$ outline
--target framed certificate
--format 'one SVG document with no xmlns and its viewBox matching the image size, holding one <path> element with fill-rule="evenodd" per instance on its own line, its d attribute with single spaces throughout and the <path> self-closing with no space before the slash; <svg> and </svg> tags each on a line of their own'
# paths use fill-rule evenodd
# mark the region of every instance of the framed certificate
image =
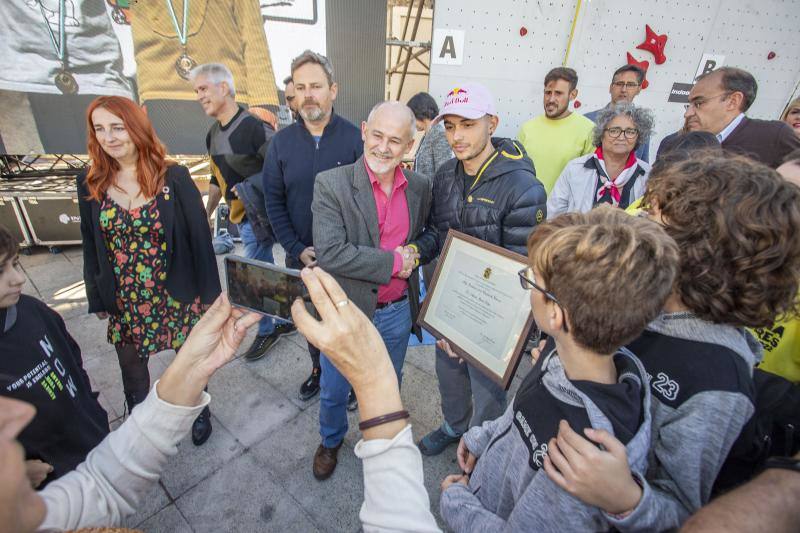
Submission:
<svg viewBox="0 0 800 533">
<path fill-rule="evenodd" d="M 527 265 L 527 258 L 476 238 L 450 229 L 418 320 L 419 324 L 429 330 L 438 338 L 446 339 L 453 351 L 504 388 L 508 389 L 534 323 L 530 303 L 530 294 L 520 286 L 518 272 Z"/>
</svg>

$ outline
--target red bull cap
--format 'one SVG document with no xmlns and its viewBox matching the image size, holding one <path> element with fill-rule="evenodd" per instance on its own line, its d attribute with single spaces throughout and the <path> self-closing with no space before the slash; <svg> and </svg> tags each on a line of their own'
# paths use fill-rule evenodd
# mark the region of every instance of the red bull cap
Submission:
<svg viewBox="0 0 800 533">
<path fill-rule="evenodd" d="M 439 114 L 433 121 L 434 124 L 440 122 L 445 115 L 455 115 L 470 119 L 477 119 L 482 117 L 487 114 L 496 116 L 496 111 L 493 97 L 487 88 L 479 83 L 470 82 L 455 87 L 448 92 L 444 105 Z"/>
</svg>

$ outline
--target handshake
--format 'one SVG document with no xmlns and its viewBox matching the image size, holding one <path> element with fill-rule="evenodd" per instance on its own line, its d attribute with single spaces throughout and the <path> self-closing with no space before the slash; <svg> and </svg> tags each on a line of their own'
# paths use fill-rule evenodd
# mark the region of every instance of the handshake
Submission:
<svg viewBox="0 0 800 533">
<path fill-rule="evenodd" d="M 397 273 L 397 277 L 403 279 L 407 279 L 419 263 L 418 262 L 420 255 L 415 246 L 406 246 L 398 246 L 394 251 L 402 256 L 403 262 L 401 271 Z"/>
</svg>

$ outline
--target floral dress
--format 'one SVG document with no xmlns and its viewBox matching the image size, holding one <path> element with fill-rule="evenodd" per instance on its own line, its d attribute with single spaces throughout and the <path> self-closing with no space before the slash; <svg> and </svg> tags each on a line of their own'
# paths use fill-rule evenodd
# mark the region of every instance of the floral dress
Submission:
<svg viewBox="0 0 800 533">
<path fill-rule="evenodd" d="M 190 331 L 202 314 L 202 306 L 198 296 L 190 305 L 177 301 L 168 294 L 166 288 L 166 242 L 157 204 L 155 199 L 135 209 L 127 210 L 121 207 L 106 194 L 100 208 L 99 219 L 101 230 L 104 234 L 108 255 L 115 275 L 117 288 L 116 297 L 118 314 L 109 314 L 108 342 L 114 344 L 134 344 L 141 358 L 168 349 L 178 349 L 186 339 Z"/>
</svg>

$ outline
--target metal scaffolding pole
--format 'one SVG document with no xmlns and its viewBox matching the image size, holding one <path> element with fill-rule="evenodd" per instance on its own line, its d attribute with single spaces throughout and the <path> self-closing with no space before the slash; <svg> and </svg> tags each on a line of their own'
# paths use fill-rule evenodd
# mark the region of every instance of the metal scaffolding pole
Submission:
<svg viewBox="0 0 800 533">
<path fill-rule="evenodd" d="M 427 70 L 429 70 L 429 66 L 419 59 L 419 56 L 423 55 L 429 51 L 429 45 L 417 51 L 412 55 L 411 59 L 417 61 L 421 66 Z M 396 73 L 400 73 L 400 63 L 399 63 L 386 72 L 389 76 Z"/>
<path fill-rule="evenodd" d="M 397 99 L 399 100 L 401 95 L 412 54 L 412 47 L 407 47 L 408 53 L 403 69 L 397 95 Z M 413 28 L 410 40 L 415 41 L 424 4 L 424 0 L 420 0 L 416 14 Z M 413 0 L 409 4 L 409 15 L 413 4 Z M 403 34 L 403 41 L 407 37 Z M 408 23 L 408 18 L 406 21 L 406 28 Z M 401 53 L 402 55 L 402 48 Z"/>
<path fill-rule="evenodd" d="M 431 40 L 417 40 L 424 8 L 433 8 L 433 2 L 429 0 L 419 0 L 414 18 L 414 25 L 409 28 L 412 17 L 412 13 L 416 0 L 389 0 L 389 11 L 388 36 L 386 41 L 387 53 L 387 66 L 386 70 L 387 82 L 387 98 L 391 98 L 393 76 L 399 73 L 401 77 L 396 98 L 400 99 L 405 82 L 406 76 L 427 76 L 430 72 L 430 65 L 425 63 L 420 57 L 429 52 L 431 48 Z M 398 39 L 393 32 L 394 21 L 391 11 L 395 8 L 406 7 L 402 35 Z M 419 72 L 409 70 L 412 62 L 416 63 L 423 69 Z M 396 62 L 394 58 L 393 47 L 399 47 Z"/>
</svg>

